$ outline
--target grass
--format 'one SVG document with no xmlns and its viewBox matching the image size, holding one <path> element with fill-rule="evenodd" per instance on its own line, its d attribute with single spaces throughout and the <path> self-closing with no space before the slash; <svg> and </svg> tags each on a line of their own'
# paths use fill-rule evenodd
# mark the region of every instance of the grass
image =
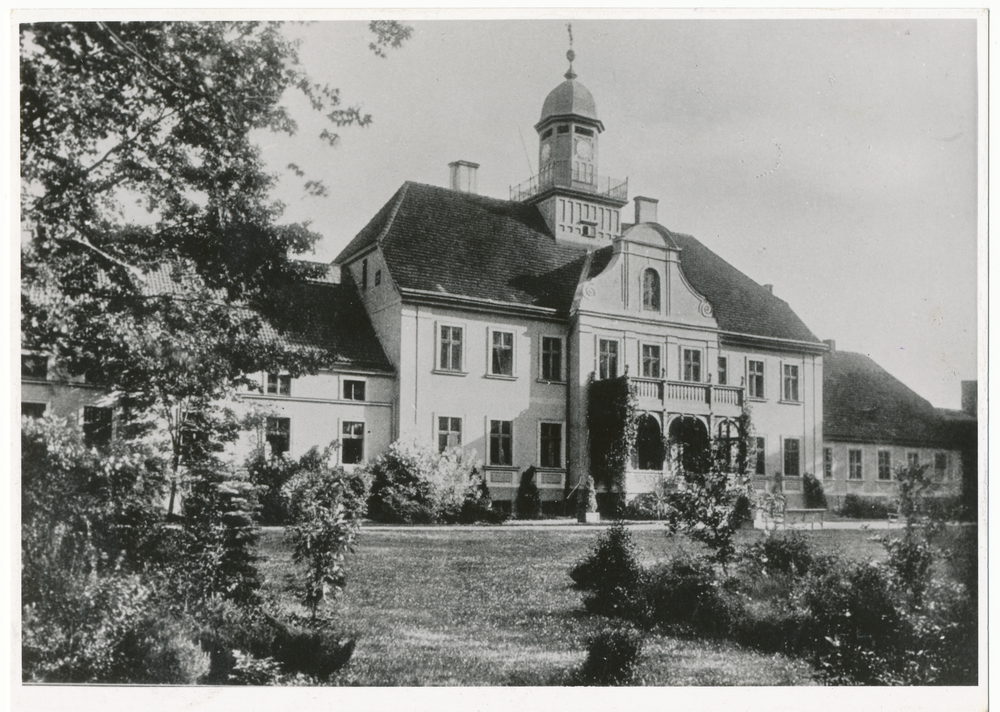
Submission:
<svg viewBox="0 0 1000 712">
<path fill-rule="evenodd" d="M 348 559 L 348 589 L 335 606 L 342 626 L 359 639 L 352 663 L 333 680 L 336 684 L 374 686 L 397 685 L 533 685 L 564 684 L 585 658 L 585 641 L 609 622 L 583 613 L 580 591 L 573 589 L 566 571 L 595 545 L 597 529 L 557 528 L 546 530 L 471 527 L 456 529 L 362 529 L 356 553 Z M 646 643 L 638 674 L 644 685 L 814 685 L 814 670 L 804 661 L 746 650 L 730 643 L 651 635 Z M 279 530 L 266 531 L 262 543 L 269 589 L 289 610 L 299 610 L 291 573 L 291 553 Z M 805 533 L 817 553 L 835 553 L 856 558 L 884 558 L 884 551 L 868 532 L 852 530 L 818 530 Z M 647 563 L 672 557 L 683 550 L 697 553 L 699 546 L 681 538 L 667 538 L 662 529 L 644 529 L 633 532 Z M 763 535 L 759 532 L 741 532 L 741 544 Z"/>
</svg>

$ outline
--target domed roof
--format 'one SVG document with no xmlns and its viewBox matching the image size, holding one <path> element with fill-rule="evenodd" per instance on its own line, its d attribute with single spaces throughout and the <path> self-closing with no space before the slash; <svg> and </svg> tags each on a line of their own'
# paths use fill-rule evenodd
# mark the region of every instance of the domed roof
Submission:
<svg viewBox="0 0 1000 712">
<path fill-rule="evenodd" d="M 590 91 L 583 85 L 574 79 L 568 79 L 551 91 L 546 98 L 543 105 L 540 122 L 544 122 L 549 117 L 572 114 L 597 121 L 596 105 Z"/>
</svg>

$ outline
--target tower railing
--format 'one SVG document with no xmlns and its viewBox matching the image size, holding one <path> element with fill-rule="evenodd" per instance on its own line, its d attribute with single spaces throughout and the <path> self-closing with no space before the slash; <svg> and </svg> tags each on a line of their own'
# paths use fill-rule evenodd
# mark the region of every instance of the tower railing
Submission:
<svg viewBox="0 0 1000 712">
<path fill-rule="evenodd" d="M 565 187 L 624 202 L 628 200 L 628 181 L 599 175 L 592 171 L 592 166 L 571 161 L 556 161 L 546 165 L 540 173 L 521 183 L 510 188 L 510 200 L 515 201 L 524 201 L 554 187 Z"/>
</svg>

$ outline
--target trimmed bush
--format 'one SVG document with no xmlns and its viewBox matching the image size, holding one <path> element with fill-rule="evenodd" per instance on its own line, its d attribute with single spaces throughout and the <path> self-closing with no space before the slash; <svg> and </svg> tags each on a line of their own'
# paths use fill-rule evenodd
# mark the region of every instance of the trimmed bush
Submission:
<svg viewBox="0 0 1000 712">
<path fill-rule="evenodd" d="M 612 686 L 627 685 L 636 682 L 638 664 L 644 640 L 642 633 L 633 628 L 621 628 L 604 630 L 589 640 L 587 656 L 577 676 L 578 683 L 583 685 Z"/>
<path fill-rule="evenodd" d="M 827 509 L 828 505 L 822 483 L 812 473 L 805 473 L 803 477 L 803 490 L 805 503 L 805 507 L 809 509 Z"/>
<path fill-rule="evenodd" d="M 802 534 L 794 531 L 779 535 L 769 533 L 762 541 L 756 542 L 745 547 L 742 553 L 742 559 L 770 573 L 781 573 L 802 576 L 808 572 L 813 560 L 807 540 Z"/>
<path fill-rule="evenodd" d="M 536 520 L 542 518 L 540 493 L 535 482 L 536 471 L 534 467 L 530 467 L 522 474 L 515 501 L 516 518 L 523 520 Z"/>
<path fill-rule="evenodd" d="M 118 653 L 124 664 L 120 681 L 137 684 L 195 684 L 210 672 L 210 656 L 196 640 L 196 634 L 190 620 L 147 617 L 142 620 L 124 636 Z"/>
<path fill-rule="evenodd" d="M 644 572 L 638 560 L 638 551 L 631 533 L 621 522 L 615 522 L 599 536 L 594 550 L 571 569 L 570 575 L 580 589 L 587 591 L 584 600 L 585 607 L 590 612 L 610 617 L 643 618 L 645 609 Z"/>
<path fill-rule="evenodd" d="M 688 626 L 698 630 L 723 630 L 727 621 L 719 595 L 714 568 L 710 562 L 703 558 L 683 556 L 652 568 L 647 576 L 646 596 L 653 621 L 660 624 Z"/>
<path fill-rule="evenodd" d="M 888 519 L 891 510 L 887 500 L 862 497 L 854 493 L 848 493 L 844 497 L 839 513 L 843 517 L 851 519 L 862 519 L 867 520 Z"/>
</svg>

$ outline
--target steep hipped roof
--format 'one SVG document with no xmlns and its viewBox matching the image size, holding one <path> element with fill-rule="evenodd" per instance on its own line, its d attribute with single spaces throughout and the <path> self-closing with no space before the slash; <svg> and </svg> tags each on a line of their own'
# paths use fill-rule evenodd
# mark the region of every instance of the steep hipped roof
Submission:
<svg viewBox="0 0 1000 712">
<path fill-rule="evenodd" d="M 391 274 L 399 287 L 514 304 L 555 308 L 562 316 L 568 315 L 584 263 L 585 247 L 557 243 L 536 206 L 520 202 L 501 200 L 415 183 L 406 183 L 335 259 L 340 264 L 377 243 L 381 246 Z M 672 247 L 679 247 L 682 270 L 693 287 L 710 301 L 721 330 L 754 336 L 820 343 L 785 302 L 745 276 L 692 237 L 655 226 Z M 608 246 L 594 252 L 585 280 L 594 277 L 608 266 L 614 247 Z"/>
<path fill-rule="evenodd" d="M 945 427 L 937 409 L 865 355 L 851 352 L 834 351 L 824 355 L 823 401 L 824 425 L 824 439 L 918 446 L 946 446 L 950 444 L 949 429 Z"/>
<path fill-rule="evenodd" d="M 681 263 L 684 274 L 693 288 L 707 298 L 712 307 L 720 329 L 724 331 L 757 336 L 820 343 L 818 339 L 792 310 L 788 304 L 748 277 L 689 235 L 671 232 L 671 237 L 680 249 Z"/>
<path fill-rule="evenodd" d="M 342 252 L 335 261 L 341 263 L 379 240 L 392 277 L 400 288 L 483 299 L 512 304 L 553 308 L 567 313 L 579 278 L 582 261 L 575 270 L 570 265 L 585 256 L 585 248 L 556 243 L 537 207 L 523 203 L 496 199 L 415 183 L 408 182 Z"/>
</svg>

